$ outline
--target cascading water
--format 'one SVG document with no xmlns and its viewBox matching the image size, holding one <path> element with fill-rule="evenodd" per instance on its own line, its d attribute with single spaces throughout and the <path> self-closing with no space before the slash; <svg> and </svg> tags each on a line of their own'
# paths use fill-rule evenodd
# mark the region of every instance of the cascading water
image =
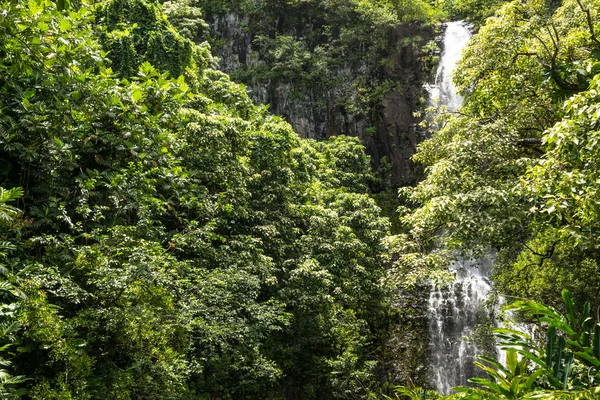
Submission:
<svg viewBox="0 0 600 400">
<path fill-rule="evenodd" d="M 452 80 L 452 74 L 461 56 L 463 50 L 471 37 L 471 32 L 463 21 L 455 21 L 446 24 L 443 42 L 443 51 L 437 71 L 436 75 L 435 84 L 427 88 L 429 92 L 433 105 L 444 106 L 447 111 L 455 111 L 459 109 L 464 98 L 457 93 Z"/>
<path fill-rule="evenodd" d="M 492 317 L 486 306 L 486 301 L 491 288 L 487 278 L 491 269 L 491 261 L 481 262 L 474 266 L 472 262 L 463 260 L 455 263 L 450 267 L 456 272 L 456 280 L 450 285 L 443 285 L 432 288 L 429 300 L 429 321 L 430 381 L 432 386 L 442 394 L 449 394 L 453 387 L 466 385 L 468 377 L 485 376 L 473 363 L 476 354 L 481 354 L 484 349 L 479 348 L 474 342 L 467 340 L 475 335 L 474 329 L 477 325 L 490 321 Z"/>
<path fill-rule="evenodd" d="M 461 260 L 450 267 L 456 274 L 456 279 L 452 285 L 432 287 L 429 302 L 430 384 L 442 394 L 449 394 L 452 387 L 466 385 L 468 377 L 481 376 L 481 372 L 473 363 L 475 355 L 482 352 L 476 344 L 464 338 L 473 336 L 475 327 L 490 317 L 484 303 L 491 288 L 487 280 L 491 267 L 490 260 L 476 264 L 467 260 Z M 463 100 L 457 93 L 452 81 L 452 74 L 464 48 L 472 35 L 463 21 L 448 23 L 445 30 L 442 55 L 436 77 L 435 85 L 428 87 L 433 105 L 451 112 L 459 109 Z"/>
</svg>

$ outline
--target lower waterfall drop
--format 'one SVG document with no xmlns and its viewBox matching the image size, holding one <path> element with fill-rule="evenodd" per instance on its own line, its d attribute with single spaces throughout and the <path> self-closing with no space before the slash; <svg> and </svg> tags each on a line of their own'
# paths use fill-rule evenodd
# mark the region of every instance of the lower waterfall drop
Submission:
<svg viewBox="0 0 600 400">
<path fill-rule="evenodd" d="M 481 354 L 484 350 L 471 341 L 466 340 L 475 334 L 474 328 L 478 325 L 491 320 L 491 316 L 486 306 L 486 301 L 491 288 L 487 278 L 491 269 L 491 263 L 487 262 L 476 266 L 471 261 L 456 262 L 452 267 L 456 274 L 456 280 L 449 285 L 443 285 L 432 287 L 429 300 L 429 318 L 430 384 L 443 395 L 450 394 L 452 387 L 466 385 L 468 377 L 485 376 L 473 363 L 476 354 Z"/>
</svg>

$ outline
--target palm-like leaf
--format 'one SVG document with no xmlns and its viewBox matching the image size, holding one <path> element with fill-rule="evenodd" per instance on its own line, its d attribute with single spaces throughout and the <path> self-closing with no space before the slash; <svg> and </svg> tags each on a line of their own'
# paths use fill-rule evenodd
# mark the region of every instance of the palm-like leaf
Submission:
<svg viewBox="0 0 600 400">
<path fill-rule="evenodd" d="M 0 187 L 0 224 L 8 224 L 13 220 L 15 216 L 19 214 L 20 210 L 17 208 L 8 204 L 10 202 L 18 199 L 24 195 L 22 188 L 14 188 L 8 190 Z"/>
</svg>

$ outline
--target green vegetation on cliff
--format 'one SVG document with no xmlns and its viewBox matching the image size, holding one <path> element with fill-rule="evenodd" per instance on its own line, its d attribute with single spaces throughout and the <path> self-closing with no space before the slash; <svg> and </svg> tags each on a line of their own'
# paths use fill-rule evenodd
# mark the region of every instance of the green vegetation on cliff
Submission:
<svg viewBox="0 0 600 400">
<path fill-rule="evenodd" d="M 420 134 L 415 127 L 418 121 L 412 114 L 423 106 L 426 96 L 423 86 L 435 64 L 438 49 L 434 40 L 441 9 L 421 0 L 401 1 L 330 0 L 288 1 L 273 0 L 257 1 L 222 1 L 202 0 L 195 3 L 210 27 L 209 42 L 215 54 L 220 57 L 219 67 L 231 75 L 232 80 L 245 84 L 253 100 L 270 105 L 270 112 L 286 119 L 300 136 L 322 139 L 341 134 L 360 137 L 382 178 L 382 185 L 397 187 L 417 180 L 420 170 L 409 160 Z M 168 4 L 182 4 L 175 1 Z"/>
</svg>

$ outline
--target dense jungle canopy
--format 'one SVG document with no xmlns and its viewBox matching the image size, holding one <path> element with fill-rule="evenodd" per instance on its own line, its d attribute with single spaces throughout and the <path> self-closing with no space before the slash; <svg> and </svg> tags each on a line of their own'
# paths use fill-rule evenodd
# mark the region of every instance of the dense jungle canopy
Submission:
<svg viewBox="0 0 600 400">
<path fill-rule="evenodd" d="M 389 346 L 399 331 L 426 346 L 427 338 L 416 333 L 416 294 L 428 291 L 430 279 L 444 280 L 454 259 L 494 254 L 493 285 L 499 295 L 518 300 L 509 306 L 521 321 L 539 321 L 541 337 L 500 329 L 494 334 L 507 350 L 505 363 L 482 355 L 479 366 L 489 375 L 445 398 L 488 399 L 592 399 L 600 397 L 600 43 L 600 0 L 173 0 L 162 3 L 152 0 L 0 0 L 0 397 L 30 399 L 436 399 L 440 396 L 390 362 L 399 350 Z M 468 19 L 475 34 L 463 54 L 454 81 L 466 99 L 459 112 L 436 111 L 436 121 L 425 118 L 427 102 L 417 90 L 434 71 L 440 51 L 436 38 L 444 20 Z M 365 147 L 377 139 L 390 92 L 421 108 L 413 116 L 423 123 L 410 180 L 394 179 L 388 157 L 371 158 Z M 324 137 L 300 138 L 277 104 L 260 104 L 252 93 L 262 87 L 284 88 L 291 97 L 269 95 L 270 101 L 310 100 L 327 115 L 341 112 L 363 122 L 365 135 L 326 129 Z M 217 23 L 234 18 L 252 38 L 254 60 L 223 60 L 235 52 Z M 232 77 L 217 69 L 225 62 Z M 394 80 L 396 66 L 405 78 Z"/>
</svg>

